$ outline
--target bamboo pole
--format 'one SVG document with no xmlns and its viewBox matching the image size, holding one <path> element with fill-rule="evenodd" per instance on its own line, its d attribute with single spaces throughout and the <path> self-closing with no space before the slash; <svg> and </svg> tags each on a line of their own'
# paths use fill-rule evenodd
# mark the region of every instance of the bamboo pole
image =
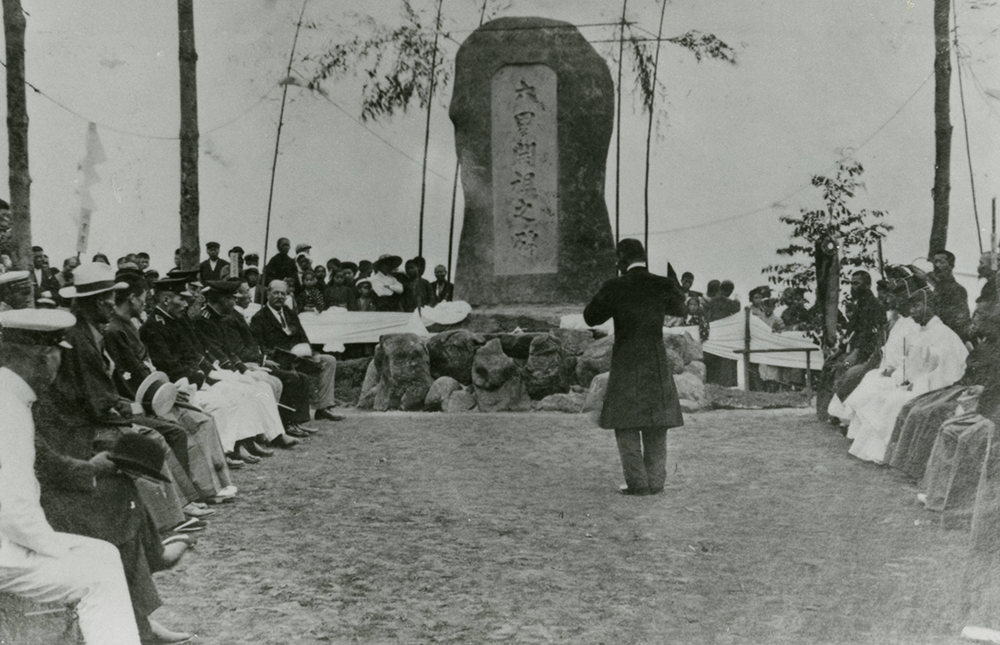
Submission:
<svg viewBox="0 0 1000 645">
<path fill-rule="evenodd" d="M 651 94 L 649 104 L 649 119 L 648 123 L 645 168 L 644 203 L 644 246 L 648 258 L 650 254 L 649 243 L 649 193 L 650 159 L 652 132 L 655 113 L 655 100 L 658 66 L 658 60 L 661 46 L 663 25 L 667 0 L 663 0 L 657 36 L 657 41 L 654 59 Z"/>
<path fill-rule="evenodd" d="M 432 51 L 432 63 L 430 73 L 430 80 L 426 119 L 424 148 L 422 170 L 421 195 L 419 213 L 418 256 L 423 257 L 424 222 L 426 191 L 427 157 L 428 159 L 430 129 L 434 90 L 436 77 L 435 78 L 436 61 L 438 45 L 438 36 L 441 24 L 441 15 L 443 0 L 438 0 L 437 14 L 435 24 L 435 32 Z"/>
<path fill-rule="evenodd" d="M 620 237 L 620 200 L 621 124 L 622 80 L 624 43 L 624 31 L 626 16 L 626 9 L 628 0 L 623 0 L 622 16 L 621 21 L 619 47 L 618 72 L 616 117 L 616 166 L 615 189 L 615 237 L 616 247 Z"/>
<path fill-rule="evenodd" d="M 264 273 L 266 269 L 270 227 L 276 171 L 276 166 L 279 152 L 281 133 L 283 125 L 283 116 L 286 103 L 288 84 L 295 52 L 305 10 L 308 0 L 303 0 L 299 18 L 297 23 L 283 85 L 282 97 L 273 158 L 266 218 L 265 239 L 264 248 L 261 260 L 262 273 L 261 277 L 266 289 L 267 277 Z"/>
</svg>

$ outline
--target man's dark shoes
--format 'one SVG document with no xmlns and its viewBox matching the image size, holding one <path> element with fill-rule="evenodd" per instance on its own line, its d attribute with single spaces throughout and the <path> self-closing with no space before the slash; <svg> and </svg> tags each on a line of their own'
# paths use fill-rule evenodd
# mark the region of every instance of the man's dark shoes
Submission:
<svg viewBox="0 0 1000 645">
<path fill-rule="evenodd" d="M 288 449 L 292 448 L 300 443 L 298 439 L 293 438 L 283 433 L 271 441 L 271 446 L 277 448 Z"/>
<path fill-rule="evenodd" d="M 295 425 L 291 425 L 285 429 L 285 434 L 291 437 L 299 438 L 303 438 L 309 436 L 309 433 L 305 432 L 301 429 Z"/>
<path fill-rule="evenodd" d="M 316 411 L 314 417 L 318 420 L 322 419 L 332 421 L 340 421 L 345 419 L 344 415 L 340 415 L 334 414 L 329 408 L 325 408 Z"/>
<path fill-rule="evenodd" d="M 249 441 L 244 444 L 245 449 L 252 455 L 259 457 L 273 457 L 274 451 L 258 444 L 254 441 Z"/>
<path fill-rule="evenodd" d="M 637 496 L 645 496 L 650 494 L 650 490 L 646 488 L 629 488 L 626 483 L 619 487 L 619 492 L 624 495 Z M 659 490 L 662 491 L 662 488 Z"/>
</svg>

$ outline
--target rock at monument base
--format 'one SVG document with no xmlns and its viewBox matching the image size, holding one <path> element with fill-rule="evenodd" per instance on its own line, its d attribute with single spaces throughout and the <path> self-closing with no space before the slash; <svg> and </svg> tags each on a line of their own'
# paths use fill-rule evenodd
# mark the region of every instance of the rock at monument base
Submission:
<svg viewBox="0 0 1000 645">
<path fill-rule="evenodd" d="M 430 372 L 428 351 L 421 339 L 414 334 L 391 334 L 382 336 L 381 341 L 376 348 L 373 362 L 378 370 L 379 384 L 374 398 L 373 409 L 377 411 L 396 410 L 412 410 L 422 408 L 428 391 L 433 381 Z"/>
<path fill-rule="evenodd" d="M 472 381 L 471 370 L 476 351 L 485 344 L 485 340 L 482 336 L 463 329 L 459 329 L 438 334 L 428 340 L 427 346 L 430 357 L 430 368 L 432 377 L 450 376 L 463 385 L 469 385 Z"/>
<path fill-rule="evenodd" d="M 700 404 L 694 401 L 687 399 L 679 399 L 679 403 L 681 408 L 683 412 L 688 413 L 693 413 L 698 412 L 703 408 Z"/>
<path fill-rule="evenodd" d="M 584 395 L 575 393 L 559 393 L 552 394 L 536 402 L 535 409 L 539 411 L 546 411 L 572 413 L 577 413 L 581 412 L 586 398 Z"/>
<path fill-rule="evenodd" d="M 448 399 L 443 403 L 442 408 L 443 412 L 450 413 L 466 412 L 474 409 L 476 405 L 476 400 L 474 394 L 467 388 L 463 388 L 453 391 Z"/>
<path fill-rule="evenodd" d="M 474 387 L 474 394 L 477 407 L 482 412 L 519 411 L 526 411 L 531 409 L 532 401 L 528 395 L 521 377 L 517 375 L 506 381 L 498 389 L 487 390 Z"/>
<path fill-rule="evenodd" d="M 430 387 L 424 401 L 424 410 L 429 411 L 437 411 L 442 409 L 450 397 L 453 392 L 462 389 L 462 384 L 452 377 L 447 376 L 443 376 L 436 379 Z"/>
<path fill-rule="evenodd" d="M 595 340 L 592 332 L 588 331 L 573 329 L 556 328 L 548 332 L 560 341 L 564 355 L 575 357 L 581 355 Z"/>
<path fill-rule="evenodd" d="M 589 389 L 587 393 L 582 411 L 585 412 L 599 412 L 602 410 L 608 384 L 609 372 L 604 372 L 593 377 Z"/>
<path fill-rule="evenodd" d="M 517 359 L 527 360 L 530 354 L 530 347 L 531 343 L 536 336 L 545 335 L 545 332 L 539 333 L 511 333 L 489 334 L 486 335 L 487 340 L 499 340 L 503 351 L 506 355 L 512 358 Z"/>
<path fill-rule="evenodd" d="M 378 372 L 375 361 L 373 360 L 368 364 L 361 390 L 361 392 L 357 407 L 361 409 L 372 409 L 377 391 L 379 380 Z"/>
<path fill-rule="evenodd" d="M 561 342 L 552 335 L 544 334 L 535 337 L 531 342 L 529 357 L 523 371 L 523 376 L 526 389 L 530 397 L 537 400 L 544 398 L 551 394 L 568 392 L 569 388 L 568 380 L 564 370 L 565 366 Z"/>
<path fill-rule="evenodd" d="M 610 371 L 614 339 L 613 335 L 607 337 L 597 340 L 587 348 L 577 360 L 576 372 L 578 384 L 585 387 L 589 386 L 595 375 Z"/>
<path fill-rule="evenodd" d="M 676 375 L 682 374 L 684 371 L 684 364 L 682 356 L 672 349 L 666 348 L 665 350 L 667 363 L 672 373 Z"/>
<path fill-rule="evenodd" d="M 687 364 L 684 369 L 685 372 L 690 373 L 698 377 L 700 381 L 704 382 L 707 374 L 706 367 L 704 363 L 698 360 L 696 360 Z"/>
<path fill-rule="evenodd" d="M 503 352 L 500 339 L 489 340 L 476 354 L 473 363 L 473 384 L 477 390 L 495 390 L 517 375 L 518 369 L 515 361 Z"/>
<path fill-rule="evenodd" d="M 614 84 L 606 62 L 571 24 L 539 18 L 501 18 L 485 24 L 465 39 L 456 56 L 454 89 L 450 109 L 461 167 L 465 209 L 455 277 L 455 296 L 472 304 L 586 302 L 614 272 L 614 241 L 604 196 L 605 168 L 614 119 Z"/>
<path fill-rule="evenodd" d="M 702 407 L 707 403 L 706 389 L 704 383 L 699 380 L 694 374 L 686 373 L 682 373 L 673 377 L 679 399 L 684 399 L 693 402 Z"/>
<path fill-rule="evenodd" d="M 701 344 L 685 331 L 684 334 L 664 333 L 664 343 L 666 348 L 671 349 L 678 353 L 681 357 L 685 365 L 693 361 L 699 361 L 703 360 L 703 352 Z"/>
</svg>

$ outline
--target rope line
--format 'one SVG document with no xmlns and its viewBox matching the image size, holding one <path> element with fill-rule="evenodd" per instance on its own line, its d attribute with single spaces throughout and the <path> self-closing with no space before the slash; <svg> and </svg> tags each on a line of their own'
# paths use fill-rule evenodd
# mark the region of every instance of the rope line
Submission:
<svg viewBox="0 0 1000 645">
<path fill-rule="evenodd" d="M 767 211 L 771 210 L 783 202 L 811 187 L 812 183 L 805 183 L 799 188 L 766 206 L 719 219 L 707 222 L 657 231 L 650 231 L 649 235 L 659 235 L 706 228 L 741 219 Z M 893 120 L 898 116 L 934 75 L 933 70 L 894 113 L 877 129 L 860 144 L 852 149 L 852 154 L 858 152 L 870 142 Z M 833 164 L 823 171 L 824 174 L 835 168 L 837 164 Z M 631 237 L 639 234 L 627 234 Z"/>
</svg>

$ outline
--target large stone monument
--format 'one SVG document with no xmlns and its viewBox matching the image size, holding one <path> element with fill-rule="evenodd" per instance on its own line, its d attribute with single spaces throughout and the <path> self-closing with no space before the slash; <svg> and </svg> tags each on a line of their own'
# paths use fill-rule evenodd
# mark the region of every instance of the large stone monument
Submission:
<svg viewBox="0 0 1000 645">
<path fill-rule="evenodd" d="M 503 18 L 488 22 L 469 36 L 457 53 L 454 90 L 450 110 L 462 172 L 465 211 L 455 276 L 456 298 L 478 305 L 533 303 L 583 303 L 593 295 L 602 282 L 614 276 L 614 242 L 604 197 L 605 168 L 614 115 L 614 85 L 605 61 L 571 24 L 539 18 Z"/>
</svg>

